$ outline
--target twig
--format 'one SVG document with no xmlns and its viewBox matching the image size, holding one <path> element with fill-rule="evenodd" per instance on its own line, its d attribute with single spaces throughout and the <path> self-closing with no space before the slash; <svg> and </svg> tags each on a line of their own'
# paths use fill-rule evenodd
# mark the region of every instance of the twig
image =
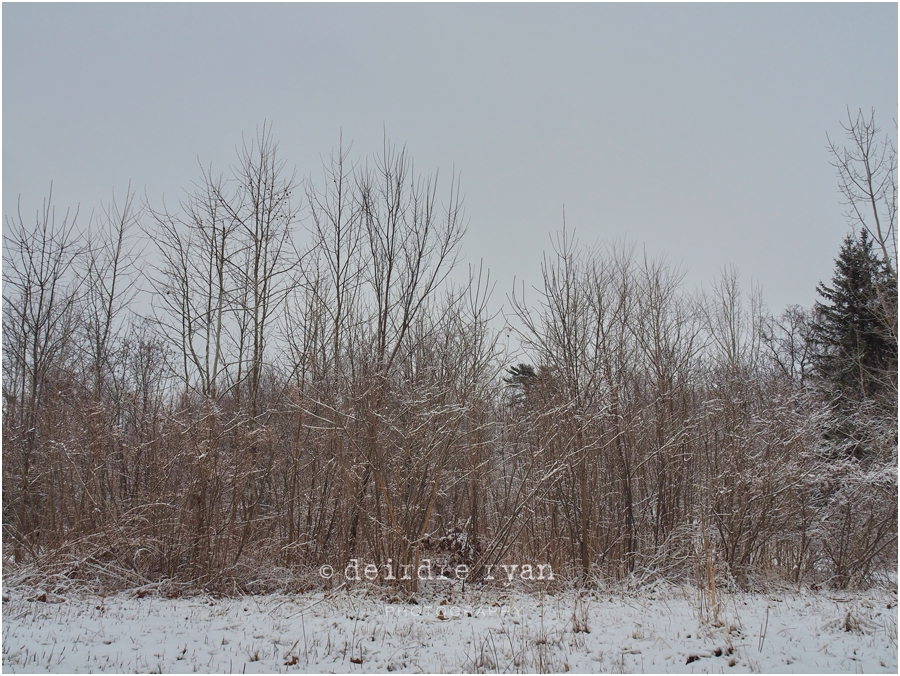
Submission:
<svg viewBox="0 0 900 676">
<path fill-rule="evenodd" d="M 766 618 L 762 630 L 758 646 L 758 651 L 762 652 L 763 647 L 765 639 L 767 629 L 769 617 L 769 606 L 767 606 L 766 611 Z"/>
</svg>

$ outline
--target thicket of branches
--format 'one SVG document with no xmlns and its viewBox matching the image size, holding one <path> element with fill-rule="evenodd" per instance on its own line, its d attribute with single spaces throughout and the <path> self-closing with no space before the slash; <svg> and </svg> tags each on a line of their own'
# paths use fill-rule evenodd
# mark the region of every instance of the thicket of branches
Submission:
<svg viewBox="0 0 900 676">
<path fill-rule="evenodd" d="M 894 369 L 852 401 L 828 385 L 822 315 L 795 307 L 774 318 L 730 269 L 705 293 L 688 292 L 677 268 L 620 244 L 585 250 L 564 229 L 544 259 L 542 284 L 508 298 L 529 363 L 510 365 L 499 344 L 499 321 L 487 308 L 493 286 L 482 268 L 470 268 L 466 284 L 448 283 L 466 226 L 458 182 L 415 173 L 407 150 L 386 143 L 381 153 L 354 163 L 342 145 L 324 166 L 322 178 L 302 180 L 287 170 L 268 127 L 242 147 L 228 176 L 205 170 L 177 207 L 137 206 L 130 191 L 82 230 L 75 215 L 58 216 L 48 200 L 34 220 L 9 216 L 3 232 L 3 557 L 72 578 L 136 585 L 170 578 L 218 589 L 255 589 L 272 576 L 314 573 L 324 563 L 341 571 L 349 559 L 414 566 L 425 559 L 470 566 L 472 581 L 498 562 L 551 564 L 556 575 L 583 581 L 717 575 L 748 587 L 776 577 L 799 583 L 863 584 L 897 563 L 896 244 L 876 293 Z M 895 210 L 873 228 L 887 256 Z M 895 156 L 887 164 L 894 188 L 871 195 L 876 207 L 896 194 Z M 833 433 L 852 421 L 853 437 Z"/>
</svg>

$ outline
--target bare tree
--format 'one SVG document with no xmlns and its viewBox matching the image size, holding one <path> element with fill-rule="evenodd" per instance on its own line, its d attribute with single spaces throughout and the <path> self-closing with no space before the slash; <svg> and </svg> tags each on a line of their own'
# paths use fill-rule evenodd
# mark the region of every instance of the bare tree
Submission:
<svg viewBox="0 0 900 676">
<path fill-rule="evenodd" d="M 310 228 L 312 236 L 311 251 L 320 258 L 327 285 L 313 284 L 309 287 L 329 294 L 321 299 L 323 308 L 331 317 L 331 364 L 335 374 L 341 372 L 341 339 L 354 315 L 363 271 L 361 255 L 364 232 L 362 225 L 361 201 L 353 173 L 355 168 L 349 161 L 350 147 L 344 148 L 342 138 L 337 150 L 324 167 L 324 187 L 318 190 L 311 181 L 307 185 L 307 199 L 310 215 Z"/>
<path fill-rule="evenodd" d="M 762 328 L 763 333 L 762 338 L 770 358 L 780 374 L 790 382 L 795 383 L 801 388 L 805 386 L 812 366 L 813 349 L 812 338 L 812 320 L 809 312 L 796 305 L 791 305 L 777 318 L 769 317 Z"/>
<path fill-rule="evenodd" d="M 56 218 L 51 192 L 38 213 L 33 226 L 26 224 L 20 208 L 15 218 L 7 218 L 4 230 L 3 278 L 4 444 L 4 529 L 14 542 L 16 559 L 21 555 L 20 546 L 32 547 L 31 537 L 40 531 L 39 501 L 33 496 L 34 468 L 44 465 L 40 449 L 52 436 L 52 403 L 61 390 L 73 357 L 72 348 L 83 293 L 82 281 L 76 274 L 78 262 L 83 250 L 80 235 L 76 229 L 77 214 L 67 212 L 60 223 Z"/>
<path fill-rule="evenodd" d="M 369 264 L 364 276 L 374 304 L 376 326 L 374 336 L 376 365 L 379 370 L 389 370 L 416 318 L 456 264 L 458 246 L 465 232 L 461 198 L 456 177 L 451 177 L 448 202 L 441 208 L 437 195 L 437 176 L 416 176 L 406 148 L 398 149 L 385 139 L 383 153 L 375 158 L 373 168 L 365 167 L 359 174 L 359 188 Z"/>
<path fill-rule="evenodd" d="M 636 274 L 634 321 L 630 323 L 634 339 L 640 350 L 641 362 L 646 365 L 651 400 L 646 403 L 652 413 L 653 429 L 650 435 L 646 467 L 652 472 L 656 505 L 654 511 L 653 548 L 661 548 L 669 537 L 688 517 L 686 492 L 691 490 L 693 464 L 685 452 L 690 434 L 690 413 L 683 404 L 689 395 L 689 384 L 696 375 L 696 358 L 703 348 L 699 314 L 696 302 L 682 291 L 683 272 L 661 260 L 647 260 L 646 254 Z"/>
<path fill-rule="evenodd" d="M 721 278 L 713 285 L 702 306 L 713 358 L 723 371 L 737 378 L 742 374 L 752 374 L 758 366 L 761 353 L 762 324 L 765 311 L 760 290 L 756 286 L 748 296 L 750 307 L 745 306 L 739 281 L 740 275 L 736 268 L 731 266 L 723 269 Z"/>
<path fill-rule="evenodd" d="M 539 290 L 543 299 L 536 315 L 525 305 L 524 298 L 512 297 L 513 308 L 524 329 L 523 337 L 526 348 L 533 350 L 542 368 L 549 371 L 560 388 L 555 397 L 559 424 L 565 428 L 559 437 L 562 441 L 559 456 L 567 459 L 568 473 L 573 483 L 573 490 L 566 495 L 571 501 L 568 506 L 572 513 L 577 515 L 577 527 L 582 575 L 586 579 L 590 571 L 592 557 L 590 544 L 592 491 L 589 485 L 590 469 L 589 465 L 593 444 L 589 444 L 585 428 L 588 416 L 591 395 L 599 390 L 594 380 L 597 376 L 592 359 L 592 340 L 596 334 L 590 307 L 585 262 L 580 255 L 577 241 L 564 229 L 555 237 L 553 258 L 546 256 L 542 265 L 543 288 Z"/>
<path fill-rule="evenodd" d="M 112 362 L 112 345 L 117 343 L 121 332 L 126 329 L 121 320 L 137 293 L 136 284 L 138 271 L 136 264 L 141 255 L 132 239 L 132 234 L 141 215 L 134 205 L 134 194 L 129 186 L 120 207 L 114 195 L 110 203 L 104 206 L 96 228 L 87 234 L 85 285 L 85 324 L 88 364 L 92 375 L 94 396 L 99 400 L 108 375 L 114 371 L 115 366 Z"/>
<path fill-rule="evenodd" d="M 450 435 L 435 436 L 419 450 L 440 453 L 439 462 L 430 465 L 423 478 L 432 486 L 428 506 L 422 515 L 402 525 L 399 510 L 413 503 L 397 502 L 397 494 L 392 495 L 390 478 L 391 464 L 381 439 L 382 432 L 378 421 L 386 404 L 386 387 L 396 361 L 415 345 L 412 336 L 417 327 L 428 331 L 428 313 L 442 284 L 456 263 L 459 244 L 465 231 L 462 202 L 456 177 L 451 177 L 448 200 L 443 206 L 437 199 L 437 176 L 416 176 L 406 148 L 398 149 L 385 138 L 383 153 L 375 158 L 372 167 L 364 166 L 358 173 L 358 187 L 368 260 L 363 276 L 368 301 L 373 305 L 366 329 L 371 348 L 364 353 L 370 382 L 364 400 L 366 434 L 363 451 L 366 462 L 360 496 L 364 492 L 370 476 L 374 475 L 380 498 L 376 500 L 376 522 L 383 504 L 398 553 L 405 564 L 416 555 L 428 524 L 441 477 L 441 465 L 449 450 Z M 355 523 L 361 504 L 358 500 L 352 518 Z"/>
<path fill-rule="evenodd" d="M 237 224 L 219 200 L 223 178 L 213 178 L 211 172 L 203 171 L 201 181 L 195 185 L 195 190 L 180 203 L 181 211 L 169 212 L 164 205 L 160 212 L 147 207 L 155 224 L 147 233 L 157 248 L 160 260 L 151 267 L 150 284 L 153 291 L 154 318 L 162 337 L 171 344 L 180 363 L 176 370 L 186 387 L 208 397 L 219 397 L 224 376 L 237 357 L 227 344 L 229 319 L 234 316 L 229 300 L 234 291 L 231 272 Z"/>
<path fill-rule="evenodd" d="M 885 331 L 897 342 L 897 283 L 898 257 L 897 234 L 897 179 L 898 163 L 897 148 L 889 135 L 880 138 L 881 129 L 876 126 L 873 109 L 867 119 L 860 108 L 854 118 L 848 107 L 846 124 L 841 124 L 847 139 L 847 146 L 839 147 L 828 136 L 828 149 L 833 159 L 831 164 L 837 171 L 839 188 L 847 208 L 846 216 L 852 227 L 866 230 L 880 250 L 891 283 L 884 285 L 876 271 L 872 271 L 885 319 Z"/>
<path fill-rule="evenodd" d="M 897 150 L 890 136 L 879 137 L 881 129 L 876 126 L 873 109 L 867 120 L 860 108 L 854 118 L 848 107 L 846 124 L 841 124 L 849 144 L 840 148 L 828 136 L 828 149 L 833 158 L 832 165 L 837 171 L 840 191 L 848 208 L 846 215 L 852 226 L 866 229 L 881 250 L 885 262 L 895 279 L 897 271 Z"/>
<path fill-rule="evenodd" d="M 255 420 L 260 412 L 259 394 L 266 357 L 267 340 L 276 314 L 296 283 L 296 269 L 299 263 L 292 237 L 292 230 L 299 212 L 298 200 L 292 198 L 297 185 L 296 174 L 286 174 L 286 162 L 279 157 L 271 126 L 264 124 L 249 145 L 245 140 L 239 155 L 239 163 L 233 169 L 235 189 L 228 195 L 222 183 L 213 183 L 213 191 L 221 208 L 236 228 L 240 248 L 228 259 L 235 282 L 235 303 L 238 314 L 240 360 L 238 375 L 239 384 L 243 380 L 241 372 L 246 367 L 247 390 L 250 419 Z"/>
</svg>

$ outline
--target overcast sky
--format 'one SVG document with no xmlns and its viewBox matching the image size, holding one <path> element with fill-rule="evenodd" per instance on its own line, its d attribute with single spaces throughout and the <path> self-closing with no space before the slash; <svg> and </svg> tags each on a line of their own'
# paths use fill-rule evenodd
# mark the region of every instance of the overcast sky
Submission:
<svg viewBox="0 0 900 676">
<path fill-rule="evenodd" d="M 466 262 L 483 260 L 499 283 L 494 296 L 502 302 L 516 277 L 536 284 L 549 236 L 566 220 L 583 244 L 623 237 L 686 267 L 689 288 L 710 282 L 724 265 L 735 264 L 745 285 L 757 280 L 773 313 L 792 303 L 811 306 L 817 282 L 830 277 L 842 238 L 847 231 L 826 146 L 826 133 L 839 139 L 847 108 L 875 109 L 881 127 L 896 138 L 898 63 L 897 4 L 712 5 L 310 5 L 306 4 L 100 5 L 3 4 L 3 212 L 11 216 L 20 195 L 25 213 L 35 212 L 53 182 L 57 207 L 80 206 L 85 215 L 131 182 L 156 205 L 163 194 L 172 202 L 200 175 L 197 160 L 225 171 L 242 136 L 269 119 L 283 155 L 303 175 L 320 175 L 320 158 L 336 146 L 341 129 L 358 157 L 380 149 L 384 129 L 393 141 L 406 143 L 420 171 L 440 169 L 444 187 L 454 167 L 461 175 L 470 229 L 462 247 Z"/>
</svg>

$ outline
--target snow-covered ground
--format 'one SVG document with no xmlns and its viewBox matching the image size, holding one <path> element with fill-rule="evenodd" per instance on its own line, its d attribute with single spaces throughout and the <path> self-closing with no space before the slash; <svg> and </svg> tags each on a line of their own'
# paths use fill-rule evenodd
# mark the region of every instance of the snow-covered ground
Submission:
<svg viewBox="0 0 900 676">
<path fill-rule="evenodd" d="M 594 591 L 538 595 L 482 591 L 452 591 L 415 604 L 400 603 L 374 591 L 341 589 L 335 592 L 222 598 L 198 597 L 169 599 L 161 596 L 126 593 L 102 597 L 82 592 L 59 596 L 17 587 L 4 589 L 2 639 L 3 672 L 384 672 L 716 672 L 898 672 L 897 590 L 882 589 L 863 592 L 801 591 L 763 594 L 719 593 L 717 618 L 694 589 L 661 586 L 631 594 Z"/>
</svg>

